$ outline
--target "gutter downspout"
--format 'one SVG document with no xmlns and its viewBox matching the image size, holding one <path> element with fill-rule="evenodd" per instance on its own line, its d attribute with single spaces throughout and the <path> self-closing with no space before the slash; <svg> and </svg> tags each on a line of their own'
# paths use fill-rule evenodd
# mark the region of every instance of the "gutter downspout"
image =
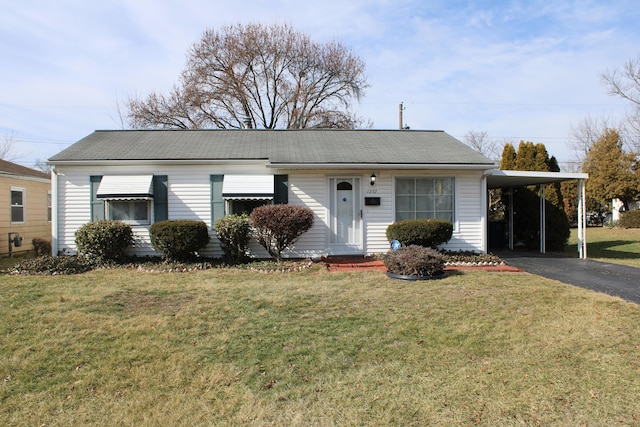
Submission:
<svg viewBox="0 0 640 427">
<path fill-rule="evenodd" d="M 484 231 L 483 236 L 482 246 L 482 250 L 484 253 L 488 253 L 488 222 L 488 214 L 489 208 L 488 201 L 487 176 L 485 172 L 482 177 L 481 184 L 481 206 L 484 206 L 483 214 L 481 220 L 482 225 L 481 226 Z"/>
<path fill-rule="evenodd" d="M 51 179 L 52 201 L 52 240 L 51 244 L 52 256 L 57 256 L 58 252 L 58 238 L 59 232 L 58 209 L 58 173 L 54 165 L 51 170 Z"/>
</svg>

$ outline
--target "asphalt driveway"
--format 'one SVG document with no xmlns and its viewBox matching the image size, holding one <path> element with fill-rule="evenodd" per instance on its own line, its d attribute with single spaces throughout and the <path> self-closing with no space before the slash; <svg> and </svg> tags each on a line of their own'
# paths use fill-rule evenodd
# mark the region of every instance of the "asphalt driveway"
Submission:
<svg viewBox="0 0 640 427">
<path fill-rule="evenodd" d="M 585 259 L 587 260 L 557 256 L 505 251 L 498 254 L 507 264 L 521 269 L 527 272 L 569 284 L 619 297 L 640 305 L 640 268 L 631 267 Z"/>
</svg>

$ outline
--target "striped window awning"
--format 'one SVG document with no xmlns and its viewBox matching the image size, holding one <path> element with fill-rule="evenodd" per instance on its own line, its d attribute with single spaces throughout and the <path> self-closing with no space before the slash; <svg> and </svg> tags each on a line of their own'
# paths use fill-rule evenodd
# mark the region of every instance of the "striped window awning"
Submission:
<svg viewBox="0 0 640 427">
<path fill-rule="evenodd" d="M 96 195 L 97 199 L 110 200 L 147 200 L 153 198 L 153 175 L 108 175 L 102 177 Z"/>
<path fill-rule="evenodd" d="M 274 175 L 225 175 L 223 179 L 222 197 L 228 200 L 269 200 L 274 198 Z"/>
</svg>

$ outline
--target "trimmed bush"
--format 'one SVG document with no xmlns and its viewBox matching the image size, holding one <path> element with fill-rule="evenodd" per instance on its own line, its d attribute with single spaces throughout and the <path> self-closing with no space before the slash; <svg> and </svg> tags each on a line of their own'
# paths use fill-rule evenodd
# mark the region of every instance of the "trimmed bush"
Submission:
<svg viewBox="0 0 640 427">
<path fill-rule="evenodd" d="M 293 244 L 301 235 L 312 227 L 314 220 L 313 211 L 307 207 L 283 204 L 267 205 L 258 207 L 253 210 L 250 216 L 250 221 L 253 228 L 253 233 L 258 241 L 268 252 L 272 257 L 279 261 L 282 259 L 282 252 Z"/>
<path fill-rule="evenodd" d="M 243 262 L 248 256 L 248 246 L 251 235 L 251 227 L 248 215 L 240 215 L 231 214 L 218 219 L 214 224 L 214 228 L 220 241 L 221 246 L 227 259 L 232 262 Z"/>
<path fill-rule="evenodd" d="M 627 211 L 622 214 L 618 223 L 618 226 L 625 228 L 640 228 L 640 210 L 633 210 L 631 211 Z"/>
<path fill-rule="evenodd" d="M 386 236 L 389 241 L 397 240 L 404 246 L 415 245 L 434 248 L 450 240 L 453 232 L 453 226 L 451 222 L 445 220 L 435 219 L 411 219 L 396 222 L 388 226 L 386 232 Z"/>
<path fill-rule="evenodd" d="M 417 245 L 411 245 L 402 247 L 395 251 L 390 251 L 383 256 L 383 260 L 388 272 L 400 275 L 429 277 L 438 276 L 444 273 L 444 269 L 446 261 L 446 257 L 442 254 L 434 249 Z"/>
<path fill-rule="evenodd" d="M 95 257 L 101 260 L 116 260 L 124 257 L 126 249 L 134 243 L 133 234 L 131 226 L 121 221 L 107 220 L 99 220 L 97 221 L 89 222 L 78 229 L 75 234 L 75 240 L 78 253 L 84 255 Z"/>
<path fill-rule="evenodd" d="M 35 256 L 35 257 L 39 257 L 51 255 L 52 250 L 50 241 L 45 239 L 39 238 L 32 238 L 32 244 Z"/>
<path fill-rule="evenodd" d="M 191 220 L 166 220 L 154 223 L 150 228 L 150 237 L 152 245 L 155 250 L 163 255 L 165 259 L 176 261 L 185 261 L 197 256 L 197 252 L 206 247 L 209 241 L 208 229 L 205 223 L 201 221 Z"/>
</svg>

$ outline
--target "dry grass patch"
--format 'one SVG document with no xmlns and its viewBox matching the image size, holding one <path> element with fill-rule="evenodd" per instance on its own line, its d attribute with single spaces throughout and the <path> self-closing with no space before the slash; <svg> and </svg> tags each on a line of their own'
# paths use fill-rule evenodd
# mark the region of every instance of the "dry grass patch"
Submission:
<svg viewBox="0 0 640 427">
<path fill-rule="evenodd" d="M 315 268 L 289 274 L 267 274 L 229 269 L 167 274 L 126 271 L 98 271 L 71 277 L 3 277 L 1 283 L 0 424 L 20 426 L 98 424 L 135 425 L 509 425 L 637 425 L 640 421 L 636 400 L 640 392 L 640 312 L 637 305 L 526 274 L 458 273 L 439 281 L 407 282 L 390 280 L 382 272 L 331 273 Z"/>
</svg>

